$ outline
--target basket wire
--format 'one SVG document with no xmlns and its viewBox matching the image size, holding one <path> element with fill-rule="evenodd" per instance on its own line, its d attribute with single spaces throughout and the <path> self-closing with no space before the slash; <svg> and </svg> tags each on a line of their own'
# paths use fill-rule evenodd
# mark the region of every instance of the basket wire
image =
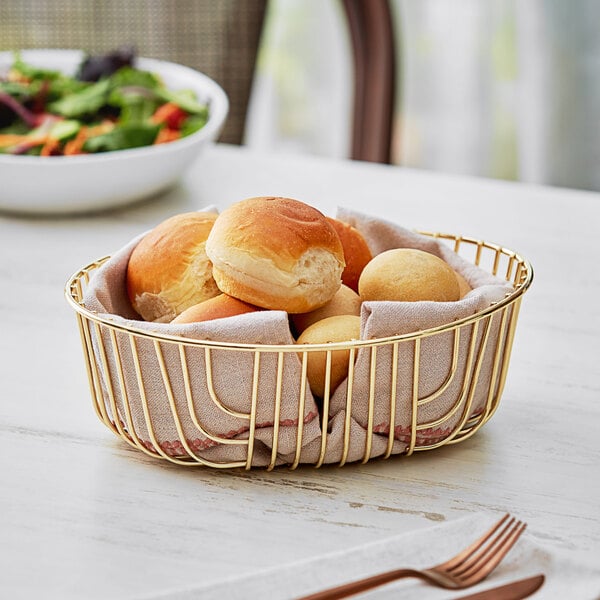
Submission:
<svg viewBox="0 0 600 600">
<path fill-rule="evenodd" d="M 276 356 L 276 380 L 273 398 L 273 432 L 270 456 L 266 469 L 271 471 L 278 463 L 278 445 L 281 422 L 282 395 L 285 384 L 284 363 L 287 353 L 299 355 L 301 365 L 299 381 L 294 383 L 298 391 L 297 426 L 293 459 L 285 466 L 294 470 L 300 465 L 305 419 L 308 359 L 311 352 L 325 352 L 325 389 L 320 412 L 321 428 L 319 457 L 313 463 L 316 468 L 323 466 L 327 450 L 333 352 L 348 351 L 348 369 L 342 449 L 338 466 L 348 463 L 355 380 L 355 362 L 358 351 L 369 352 L 368 405 L 364 451 L 360 463 L 371 461 L 373 435 L 387 435 L 386 451 L 378 457 L 386 459 L 393 455 L 394 442 L 401 438 L 407 443 L 403 455 L 457 443 L 473 436 L 497 409 L 504 389 L 522 296 L 531 284 L 533 273 L 530 263 L 516 253 L 501 246 L 476 239 L 448 234 L 420 232 L 450 245 L 455 252 L 511 284 L 512 290 L 504 299 L 474 315 L 435 328 L 388 338 L 316 345 L 265 345 L 237 344 L 191 339 L 154 333 L 112 321 L 87 309 L 83 303 L 84 293 L 92 275 L 109 257 L 97 260 L 73 275 L 66 285 L 66 297 L 76 313 L 92 400 L 98 418 L 113 432 L 133 447 L 148 455 L 182 465 L 201 465 L 217 468 L 252 468 L 255 449 L 261 363 L 270 355 Z M 253 368 L 249 412 L 242 412 L 228 407 L 218 397 L 213 380 L 215 351 L 251 353 Z M 188 355 L 191 348 L 203 348 L 207 395 L 218 410 L 247 424 L 247 439 L 215 434 L 198 419 L 192 388 L 195 373 L 190 367 Z M 159 370 L 165 393 L 165 398 L 180 440 L 175 450 L 160 443 L 155 431 L 156 426 L 146 393 L 147 373 L 140 362 L 139 345 L 144 338 L 151 340 Z M 181 408 L 177 404 L 165 354 L 167 347 L 175 347 L 184 384 L 187 413 L 199 435 L 213 444 L 244 447 L 245 460 L 213 461 L 201 456 L 191 443 L 182 426 Z M 419 390 L 422 347 L 426 340 L 449 332 L 452 336 L 450 366 L 447 374 L 436 390 L 420 397 Z M 409 344 L 412 349 L 412 378 L 410 394 L 410 424 L 407 432 L 397 432 L 395 424 L 398 407 L 397 390 L 400 382 L 398 368 L 400 351 Z M 419 417 L 424 406 L 435 402 L 458 377 L 458 357 L 462 345 L 466 345 L 466 363 L 459 393 L 452 406 L 439 417 L 425 421 Z M 382 348 L 391 349 L 390 393 L 388 398 L 377 396 L 378 354 Z M 474 410 L 473 401 L 485 354 L 492 352 L 488 389 L 483 405 Z M 133 383 L 138 389 L 148 440 L 143 439 L 135 426 L 128 389 Z M 375 431 L 374 408 L 387 402 L 389 407 L 388 432 Z M 118 336 L 127 339 L 133 362 L 133 373 L 125 368 Z M 429 440 L 424 434 L 453 420 L 453 425 L 439 439 Z M 497 327 L 498 335 L 490 336 L 492 326 Z"/>
</svg>

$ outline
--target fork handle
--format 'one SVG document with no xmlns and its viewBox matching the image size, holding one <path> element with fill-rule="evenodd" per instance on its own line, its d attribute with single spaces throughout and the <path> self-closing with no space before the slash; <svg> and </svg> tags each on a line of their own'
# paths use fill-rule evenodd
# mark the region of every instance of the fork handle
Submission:
<svg viewBox="0 0 600 600">
<path fill-rule="evenodd" d="M 401 578 L 412 577 L 424 578 L 421 572 L 413 569 L 397 569 L 341 585 L 306 596 L 296 599 L 299 600 L 335 600 L 348 597 L 361 592 L 383 585 Z"/>
</svg>

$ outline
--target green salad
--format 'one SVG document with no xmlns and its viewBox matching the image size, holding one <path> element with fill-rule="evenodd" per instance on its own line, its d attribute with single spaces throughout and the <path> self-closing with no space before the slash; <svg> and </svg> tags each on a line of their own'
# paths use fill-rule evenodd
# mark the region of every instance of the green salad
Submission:
<svg viewBox="0 0 600 600">
<path fill-rule="evenodd" d="M 52 156 L 79 155 L 121 150 L 170 142 L 192 134 L 202 128 L 208 120 L 208 106 L 200 102 L 192 90 L 170 91 L 156 74 L 135 68 L 133 52 L 120 50 L 104 55 L 86 57 L 79 66 L 75 76 L 68 76 L 58 71 L 38 68 L 23 61 L 19 54 L 15 52 L 13 64 L 4 76 L 0 75 L 0 154 Z"/>
</svg>

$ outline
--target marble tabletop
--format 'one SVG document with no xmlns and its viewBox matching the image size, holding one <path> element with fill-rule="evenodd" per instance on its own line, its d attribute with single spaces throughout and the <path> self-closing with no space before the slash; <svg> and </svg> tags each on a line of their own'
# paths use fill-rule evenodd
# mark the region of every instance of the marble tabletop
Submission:
<svg viewBox="0 0 600 600">
<path fill-rule="evenodd" d="M 597 307 L 600 288 L 597 234 L 600 223 L 600 194 L 430 173 L 380 165 L 305 157 L 263 155 L 243 148 L 217 145 L 199 159 L 175 189 L 145 202 L 95 215 L 38 217 L 0 214 L 0 472 L 0 596 L 13 598 L 78 599 L 133 599 L 242 574 L 373 541 L 388 535 L 423 528 L 475 512 L 511 513 L 528 522 L 528 537 L 569 553 L 600 552 L 600 312 Z M 523 299 L 507 382 L 498 412 L 474 437 L 453 446 L 361 465 L 249 471 L 180 467 L 150 458 L 124 444 L 98 421 L 92 406 L 75 317 L 64 298 L 63 286 L 71 274 L 96 258 L 113 252 L 138 234 L 173 214 L 212 205 L 219 207 L 255 195 L 280 195 L 301 199 L 332 215 L 340 205 L 389 218 L 410 228 L 452 232 L 496 242 L 523 254 L 534 266 L 535 280 Z"/>
</svg>

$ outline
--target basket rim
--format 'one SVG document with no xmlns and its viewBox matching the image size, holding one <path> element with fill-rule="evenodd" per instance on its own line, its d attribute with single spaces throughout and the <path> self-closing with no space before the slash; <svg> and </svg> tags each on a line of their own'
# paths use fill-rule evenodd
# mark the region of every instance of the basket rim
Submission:
<svg viewBox="0 0 600 600">
<path fill-rule="evenodd" d="M 458 240 L 500 252 L 522 264 L 524 268 L 519 284 L 501 300 L 471 315 L 431 328 L 382 338 L 364 339 L 318 344 L 256 344 L 237 342 L 226 342 L 193 338 L 145 330 L 130 324 L 116 322 L 108 315 L 100 314 L 87 308 L 75 298 L 74 291 L 76 284 L 87 272 L 100 266 L 112 256 L 107 255 L 91 262 L 74 273 L 66 282 L 64 292 L 67 301 L 78 314 L 90 320 L 116 330 L 159 341 L 207 348 L 269 352 L 295 352 L 330 351 L 377 346 L 431 336 L 446 331 L 450 331 L 483 319 L 488 315 L 497 312 L 513 303 L 523 295 L 531 285 L 533 278 L 533 268 L 530 262 L 521 255 L 500 245 L 465 236 L 458 236 L 454 234 L 419 231 L 417 232 L 435 238 Z"/>
</svg>

